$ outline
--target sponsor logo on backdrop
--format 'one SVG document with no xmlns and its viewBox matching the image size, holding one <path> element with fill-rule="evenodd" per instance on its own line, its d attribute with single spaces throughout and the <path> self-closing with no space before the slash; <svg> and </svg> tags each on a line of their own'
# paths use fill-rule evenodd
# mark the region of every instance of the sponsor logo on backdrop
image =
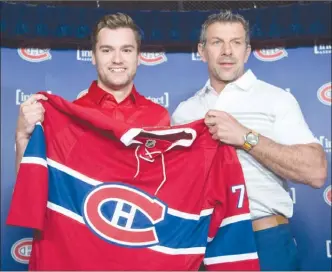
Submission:
<svg viewBox="0 0 332 272">
<path fill-rule="evenodd" d="M 287 51 L 283 48 L 274 48 L 272 49 L 265 49 L 255 50 L 253 53 L 255 57 L 259 60 L 267 62 L 271 62 L 276 61 L 288 56 L 288 55 Z"/>
<path fill-rule="evenodd" d="M 331 140 L 326 137 L 327 136 L 319 136 L 319 140 L 326 153 L 331 153 Z"/>
<path fill-rule="evenodd" d="M 292 200 L 293 204 L 296 204 L 296 189 L 293 187 L 291 187 L 289 191 L 290 196 Z"/>
<path fill-rule="evenodd" d="M 50 52 L 50 49 L 29 48 L 19 48 L 18 51 L 19 56 L 24 60 L 36 63 L 41 62 L 52 59 L 52 56 Z"/>
<path fill-rule="evenodd" d="M 326 83 L 319 88 L 317 92 L 317 96 L 320 102 L 326 105 L 331 106 L 331 99 L 332 101 L 331 94 L 331 82 L 327 82 L 329 83 Z"/>
<path fill-rule="evenodd" d="M 77 98 L 78 99 L 87 94 L 88 93 L 88 89 L 86 89 L 82 90 L 82 91 L 78 93 Z"/>
<path fill-rule="evenodd" d="M 92 58 L 92 51 L 90 50 L 83 50 L 77 49 L 77 60 L 80 61 L 87 61 L 91 62 Z"/>
<path fill-rule="evenodd" d="M 153 97 L 149 96 L 145 98 L 149 99 L 155 103 L 159 104 L 166 108 L 170 107 L 169 106 L 169 93 L 167 92 L 165 92 L 162 96 L 158 97 Z"/>
<path fill-rule="evenodd" d="M 13 259 L 17 262 L 24 264 L 28 264 L 31 252 L 32 244 L 32 238 L 23 238 L 14 243 L 11 248 L 11 254 Z"/>
<path fill-rule="evenodd" d="M 167 61 L 167 58 L 165 52 L 142 52 L 141 54 L 140 52 L 139 59 L 140 63 L 144 65 L 151 66 L 157 65 Z"/>
<path fill-rule="evenodd" d="M 323 195 L 324 197 L 325 202 L 329 205 L 331 206 L 331 185 L 329 185 L 324 191 Z"/>
<path fill-rule="evenodd" d="M 33 93 L 26 93 L 20 89 L 17 89 L 16 92 L 16 105 L 19 105 L 27 100 Z M 51 94 L 53 92 L 49 91 L 45 91 Z"/>
<path fill-rule="evenodd" d="M 321 44 L 319 45 L 314 45 L 314 54 L 331 54 L 332 48 L 331 44 L 324 44 L 326 45 Z"/>
<path fill-rule="evenodd" d="M 326 240 L 326 247 L 327 257 L 330 258 L 331 258 L 331 250 L 332 252 L 331 247 L 331 240 Z"/>
<path fill-rule="evenodd" d="M 201 61 L 202 60 L 201 57 L 197 51 L 195 52 L 196 51 L 192 51 L 192 61 Z"/>
</svg>

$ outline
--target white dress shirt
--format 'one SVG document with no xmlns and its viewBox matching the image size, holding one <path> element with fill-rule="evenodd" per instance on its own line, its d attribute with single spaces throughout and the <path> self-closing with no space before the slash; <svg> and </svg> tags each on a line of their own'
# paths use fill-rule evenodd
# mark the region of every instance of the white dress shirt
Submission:
<svg viewBox="0 0 332 272">
<path fill-rule="evenodd" d="M 172 120 L 173 124 L 183 124 L 204 118 L 208 110 L 213 109 L 221 110 L 229 113 L 247 128 L 252 129 L 278 143 L 286 145 L 313 143 L 319 143 L 308 127 L 298 103 L 292 94 L 256 78 L 252 71 L 248 70 L 244 75 L 234 82 L 228 84 L 219 95 L 214 90 L 208 80 L 205 86 L 192 97 L 185 101 L 179 104 L 172 116 Z M 249 200 L 252 218 L 254 219 L 275 214 L 281 214 L 289 218 L 293 216 L 293 203 L 288 191 L 288 186 L 286 180 L 278 176 L 258 162 L 249 154 L 242 150 L 237 150 L 238 157 L 243 169 Z"/>
</svg>

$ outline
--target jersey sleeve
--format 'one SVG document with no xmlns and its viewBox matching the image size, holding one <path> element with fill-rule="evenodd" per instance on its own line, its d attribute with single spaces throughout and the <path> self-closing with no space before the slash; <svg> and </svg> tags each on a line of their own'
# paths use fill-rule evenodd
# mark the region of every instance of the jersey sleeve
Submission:
<svg viewBox="0 0 332 272">
<path fill-rule="evenodd" d="M 229 146 L 223 145 L 219 147 L 217 156 L 211 168 L 210 172 L 211 186 L 214 200 L 217 204 L 212 215 L 207 247 L 204 262 L 207 270 L 240 270 L 244 271 L 253 270 L 259 270 L 259 264 L 253 229 L 249 209 L 249 204 L 242 169 L 237 157 L 235 150 Z"/>
<path fill-rule="evenodd" d="M 10 225 L 31 228 L 41 230 L 43 229 L 44 219 L 46 210 L 48 194 L 48 172 L 46 156 L 46 152 L 45 137 L 43 127 L 39 124 L 37 124 L 32 134 L 21 162 L 13 192 L 6 224 Z"/>
</svg>

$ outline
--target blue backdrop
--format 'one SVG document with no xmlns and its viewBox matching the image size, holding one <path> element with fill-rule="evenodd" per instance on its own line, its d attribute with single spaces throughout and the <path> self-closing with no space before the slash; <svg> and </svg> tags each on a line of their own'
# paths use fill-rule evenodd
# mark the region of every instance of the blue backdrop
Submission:
<svg viewBox="0 0 332 272">
<path fill-rule="evenodd" d="M 14 155 L 15 147 L 15 129 L 19 106 L 31 94 L 41 90 L 46 90 L 70 100 L 74 99 L 88 88 L 92 80 L 96 79 L 96 73 L 91 63 L 91 52 L 79 50 L 63 50 L 15 49 L 1 48 L 1 177 L 1 270 L 26 270 L 31 247 L 31 230 L 4 226 L 11 198 L 15 177 Z M 331 161 L 331 45 L 317 45 L 313 47 L 290 49 L 278 48 L 271 50 L 260 50 L 253 53 L 250 58 L 247 67 L 252 69 L 259 78 L 281 87 L 293 93 L 298 100 L 308 123 L 312 130 L 323 146 L 330 165 Z M 192 95 L 205 84 L 208 77 L 206 66 L 194 51 L 186 53 L 141 53 L 141 62 L 135 82 L 138 91 L 166 107 L 171 114 L 180 102 Z M 304 270 L 331 270 L 331 167 L 325 186 L 321 189 L 315 190 L 304 186 L 292 184 L 290 192 L 295 206 L 295 213 L 292 221 L 292 225 L 302 259 L 302 266 Z"/>
</svg>

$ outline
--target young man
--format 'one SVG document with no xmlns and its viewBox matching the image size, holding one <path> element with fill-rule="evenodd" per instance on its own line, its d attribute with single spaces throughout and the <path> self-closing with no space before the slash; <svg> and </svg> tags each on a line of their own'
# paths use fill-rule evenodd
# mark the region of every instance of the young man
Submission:
<svg viewBox="0 0 332 272">
<path fill-rule="evenodd" d="M 129 16 L 121 13 L 104 16 L 97 24 L 95 29 L 92 34 L 92 62 L 96 67 L 98 79 L 92 83 L 87 94 L 73 102 L 88 107 L 99 107 L 105 109 L 109 109 L 110 115 L 113 115 L 116 119 L 125 121 L 134 124 L 138 127 L 143 126 L 168 126 L 170 122 L 169 114 L 165 108 L 147 99 L 136 91 L 133 81 L 139 62 L 139 55 L 141 43 L 141 35 L 138 27 Z M 31 134 L 37 122 L 42 122 L 44 117 L 44 109 L 38 100 L 47 98 L 37 93 L 37 95 L 33 95 L 25 102 L 21 104 L 16 133 L 16 166 L 17 170 L 28 142 Z"/>
<path fill-rule="evenodd" d="M 299 266 L 296 245 L 291 234 L 288 222 L 288 218 L 292 217 L 293 209 L 292 201 L 287 191 L 287 180 L 309 185 L 314 188 L 320 188 L 324 184 L 327 174 L 327 163 L 324 151 L 309 129 L 304 119 L 296 99 L 289 93 L 279 88 L 257 79 L 251 71 L 244 72 L 244 66 L 251 52 L 249 36 L 249 26 L 243 17 L 227 12 L 210 16 L 203 25 L 198 49 L 203 61 L 207 63 L 209 75 L 209 80 L 204 88 L 199 91 L 192 97 L 180 104 L 173 114 L 172 119 L 175 124 L 185 123 L 205 117 L 205 121 L 214 139 L 235 146 L 243 169 L 247 187 L 254 230 L 262 270 L 298 270 Z"/>
</svg>

